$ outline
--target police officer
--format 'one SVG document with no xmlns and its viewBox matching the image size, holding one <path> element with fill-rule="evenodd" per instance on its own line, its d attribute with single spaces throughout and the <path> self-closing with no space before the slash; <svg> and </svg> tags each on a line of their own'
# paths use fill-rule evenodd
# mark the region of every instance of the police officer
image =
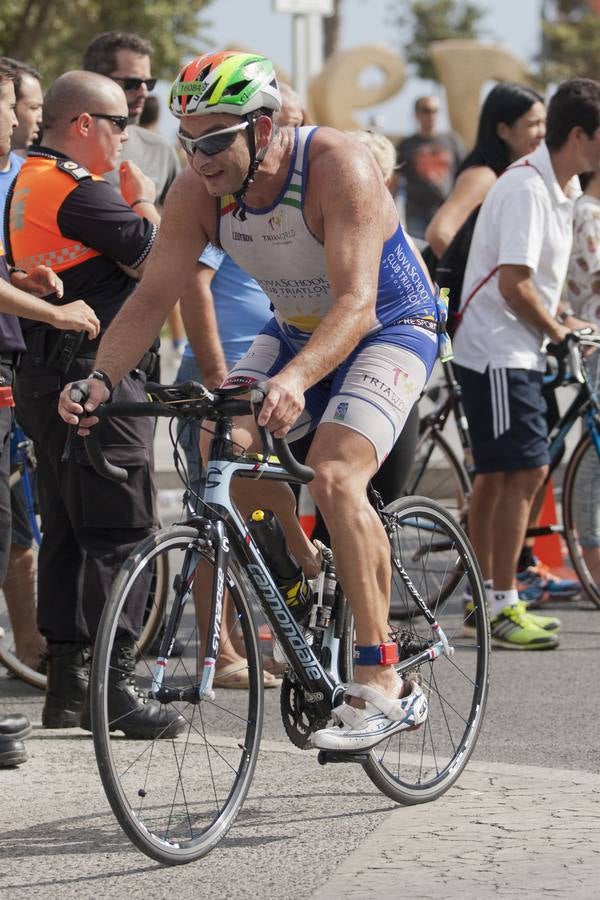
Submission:
<svg viewBox="0 0 600 900">
<path fill-rule="evenodd" d="M 63 293 L 62 282 L 52 271 L 43 266 L 33 268 L 30 274 L 13 273 L 12 279 L 21 289 L 11 285 L 2 242 L 0 240 L 0 585 L 4 581 L 8 565 L 11 535 L 11 517 L 9 479 L 10 465 L 9 440 L 12 421 L 13 387 L 16 368 L 25 346 L 17 316 L 43 321 L 56 327 L 81 330 L 93 338 L 98 335 L 99 322 L 92 309 L 80 300 L 58 307 L 25 292 L 30 291 L 42 295 L 52 292 L 59 299 Z M 0 768 L 14 767 L 26 761 L 27 755 L 23 740 L 32 730 L 25 716 L 13 714 L 0 718 Z M 17 125 L 15 113 L 14 66 L 0 58 L 0 159 L 10 152 L 12 134 Z"/>
<path fill-rule="evenodd" d="M 98 343 L 81 332 L 59 332 L 38 321 L 24 328 L 26 348 L 15 392 L 19 421 L 35 442 L 44 530 L 38 565 L 38 625 L 48 644 L 48 689 L 41 722 L 46 727 L 90 726 L 86 700 L 89 672 L 89 652 L 106 598 L 119 568 L 134 546 L 154 529 L 156 522 L 152 469 L 153 421 L 147 418 L 110 421 L 103 425 L 101 439 L 108 457 L 128 469 L 128 481 L 121 485 L 101 479 L 90 467 L 79 438 L 75 438 L 67 461 L 62 460 L 68 430 L 56 414 L 56 403 L 63 384 L 90 375 Z M 32 150 L 19 173 L 8 198 L 10 261 L 27 272 L 40 263 L 51 266 L 63 278 L 66 300 L 82 295 L 97 314 L 103 332 L 136 284 L 155 237 L 159 219 L 153 203 L 155 194 L 152 182 L 132 163 L 121 163 L 121 196 L 100 175 L 116 166 L 122 145 L 127 139 L 127 104 L 124 92 L 114 81 L 92 72 L 69 72 L 56 79 L 45 97 L 43 117 L 44 145 Z M 120 728 L 131 737 L 175 734 L 185 723 L 176 713 L 140 699 L 132 684 L 135 642 L 146 597 L 133 598 L 123 616 L 114 668 L 120 674 L 111 687 L 110 714 L 120 719 Z M 154 365 L 154 354 L 149 350 L 114 392 L 115 400 L 144 400 L 145 373 Z M 106 380 L 100 372 L 91 375 Z"/>
</svg>

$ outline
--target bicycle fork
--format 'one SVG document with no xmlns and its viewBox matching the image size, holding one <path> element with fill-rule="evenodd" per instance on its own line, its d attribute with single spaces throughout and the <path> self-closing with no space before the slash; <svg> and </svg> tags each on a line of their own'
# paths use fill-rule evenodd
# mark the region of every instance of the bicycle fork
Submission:
<svg viewBox="0 0 600 900">
<path fill-rule="evenodd" d="M 229 557 L 229 541 L 222 520 L 204 523 L 204 533 L 187 551 L 181 573 L 176 576 L 174 587 L 176 592 L 172 610 L 165 628 L 153 674 L 150 697 L 164 703 L 183 701 L 196 704 L 205 699 L 213 700 L 215 696 L 212 688 L 219 645 Z M 203 558 L 201 550 L 210 545 L 214 550 L 214 560 L 209 631 L 207 635 L 202 674 L 199 683 L 184 690 L 164 686 L 164 676 L 184 609 L 192 591 L 198 565 Z"/>
</svg>

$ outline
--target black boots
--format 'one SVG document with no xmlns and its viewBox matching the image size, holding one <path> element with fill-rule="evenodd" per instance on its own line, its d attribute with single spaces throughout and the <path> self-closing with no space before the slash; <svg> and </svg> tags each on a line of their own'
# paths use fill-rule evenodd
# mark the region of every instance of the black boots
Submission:
<svg viewBox="0 0 600 900">
<path fill-rule="evenodd" d="M 47 728 L 67 728 L 79 726 L 81 713 L 88 689 L 90 664 L 90 653 L 87 647 L 78 643 L 64 642 L 48 642 L 48 683 L 45 703 L 42 713 L 42 725 Z"/>
<path fill-rule="evenodd" d="M 29 758 L 22 740 L 32 732 L 32 727 L 25 715 L 11 714 L 0 718 L 0 768 L 12 768 L 25 762 Z"/>
<path fill-rule="evenodd" d="M 126 638 L 117 638 L 111 656 L 111 662 L 108 678 L 108 714 L 110 731 L 121 731 L 129 738 L 138 739 L 173 738 L 186 727 L 186 721 L 174 708 L 145 698 L 135 688 L 135 656 L 133 640 Z M 87 700 L 81 718 L 81 728 L 92 731 L 89 706 Z"/>
</svg>

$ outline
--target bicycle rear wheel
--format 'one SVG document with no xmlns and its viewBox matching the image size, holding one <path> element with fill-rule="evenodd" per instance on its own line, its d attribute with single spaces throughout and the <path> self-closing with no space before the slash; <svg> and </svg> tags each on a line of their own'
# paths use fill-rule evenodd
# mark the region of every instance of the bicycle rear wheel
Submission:
<svg viewBox="0 0 600 900">
<path fill-rule="evenodd" d="M 233 687 L 245 680 L 247 690 L 215 689 L 215 697 L 194 702 L 174 701 L 163 708 L 176 710 L 185 718 L 185 727 L 178 737 L 166 738 L 159 734 L 140 740 L 127 739 L 117 733 L 121 722 L 111 714 L 110 681 L 114 674 L 118 619 L 128 597 L 150 578 L 159 558 L 168 557 L 169 569 L 174 575 L 166 600 L 166 621 L 185 588 L 194 587 L 198 605 L 210 602 L 210 589 L 204 585 L 212 583 L 212 562 L 209 553 L 198 548 L 196 529 L 175 525 L 146 540 L 124 564 L 102 618 L 95 647 L 92 674 L 92 720 L 96 757 L 105 791 L 117 820 L 133 843 L 148 856 L 165 864 L 182 864 L 200 858 L 214 848 L 235 821 L 250 785 L 259 750 L 263 708 L 262 667 L 256 628 L 248 600 L 235 567 L 230 565 L 227 581 L 235 612 L 234 625 L 244 642 L 246 661 L 240 665 Z M 194 600 L 189 598 L 175 636 L 183 645 L 181 656 L 169 660 L 162 683 L 168 688 L 189 691 L 200 684 L 200 636 Z M 135 679 L 137 690 L 148 696 L 156 660 L 138 646 Z M 198 573 L 199 556 L 205 573 Z M 195 559 L 190 552 L 191 545 L 197 549 Z"/>
<path fill-rule="evenodd" d="M 427 721 L 416 731 L 403 731 L 373 748 L 364 767 L 368 776 L 381 791 L 395 801 L 404 804 L 415 804 L 437 799 L 456 781 L 473 751 L 483 718 L 488 690 L 490 653 L 489 621 L 482 578 L 472 549 L 462 530 L 443 507 L 426 498 L 410 497 L 391 503 L 382 514 L 390 542 L 392 565 L 391 589 L 393 602 L 405 610 L 397 635 L 404 659 L 415 654 L 415 647 L 424 648 L 434 643 L 431 628 L 414 602 L 411 592 L 402 579 L 398 563 L 404 567 L 412 583 L 437 619 L 455 653 L 450 657 L 445 655 L 421 665 L 416 669 L 428 698 L 429 708 Z M 460 570 L 461 575 L 452 592 L 446 590 L 447 580 Z M 463 596 L 466 589 L 472 596 L 472 608 L 463 612 Z"/>
<path fill-rule="evenodd" d="M 562 500 L 562 511 L 565 537 L 573 566 L 588 596 L 596 606 L 600 607 L 600 461 L 594 444 L 589 434 L 584 434 L 571 455 L 564 478 Z"/>
</svg>

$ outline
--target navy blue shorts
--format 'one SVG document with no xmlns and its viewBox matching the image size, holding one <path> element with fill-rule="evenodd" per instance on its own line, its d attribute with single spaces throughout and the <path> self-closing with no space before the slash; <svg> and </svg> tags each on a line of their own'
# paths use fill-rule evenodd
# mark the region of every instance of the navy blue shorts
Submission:
<svg viewBox="0 0 600 900">
<path fill-rule="evenodd" d="M 548 429 L 546 418 L 546 402 L 543 396 L 543 372 L 515 369 L 487 369 L 482 373 L 455 364 L 456 376 L 461 386 L 464 407 L 468 422 L 476 472 L 480 474 L 538 468 L 549 464 Z"/>
</svg>

